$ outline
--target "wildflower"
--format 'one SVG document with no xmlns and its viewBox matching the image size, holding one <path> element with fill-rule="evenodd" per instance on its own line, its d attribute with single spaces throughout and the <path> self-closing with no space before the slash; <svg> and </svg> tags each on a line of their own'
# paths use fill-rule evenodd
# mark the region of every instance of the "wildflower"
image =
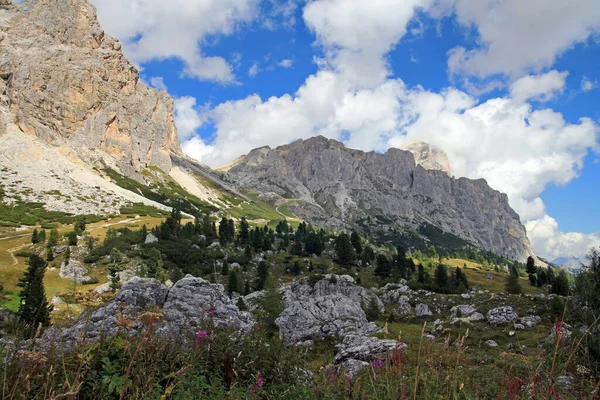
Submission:
<svg viewBox="0 0 600 400">
<path fill-rule="evenodd" d="M 260 373 L 258 373 L 257 377 L 257 381 L 256 386 L 260 388 L 264 385 L 264 379 Z"/>
<path fill-rule="evenodd" d="M 374 368 L 378 368 L 378 369 L 383 367 L 383 360 L 379 359 L 376 359 L 372 361 L 372 365 Z"/>
<path fill-rule="evenodd" d="M 196 338 L 198 341 L 202 341 L 203 340 L 208 336 L 208 332 L 204 330 L 199 330 L 196 334 Z"/>
</svg>

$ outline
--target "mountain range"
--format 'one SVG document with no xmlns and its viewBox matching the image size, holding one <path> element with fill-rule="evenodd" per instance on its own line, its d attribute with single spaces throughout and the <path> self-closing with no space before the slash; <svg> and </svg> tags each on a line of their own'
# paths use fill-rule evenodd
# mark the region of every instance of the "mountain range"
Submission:
<svg viewBox="0 0 600 400">
<path fill-rule="evenodd" d="M 165 209 L 173 204 L 163 201 L 161 188 L 168 186 L 185 198 L 196 198 L 188 212 L 210 210 L 214 213 L 227 213 L 240 204 L 259 200 L 273 205 L 276 213 L 282 205 L 297 217 L 315 225 L 338 230 L 359 229 L 383 240 L 390 237 L 419 238 L 426 243 L 451 242 L 456 246 L 472 245 L 509 259 L 524 261 L 533 251 L 518 215 L 509 205 L 507 196 L 491 188 L 484 180 L 455 179 L 444 152 L 425 143 L 412 144 L 406 150 L 390 149 L 383 154 L 349 149 L 339 142 L 320 137 L 299 141 L 273 149 L 266 147 L 256 149 L 220 171 L 212 170 L 182 154 L 174 121 L 173 101 L 166 92 L 150 88 L 142 82 L 134 65 L 125 58 L 119 41 L 105 34 L 97 20 L 95 8 L 85 0 L 58 1 L 29 0 L 20 6 L 4 0 L 0 5 L 0 166 L 5 203 L 24 200 L 44 203 L 46 209 L 77 214 L 105 214 L 118 212 L 124 206 L 134 203 Z"/>
</svg>

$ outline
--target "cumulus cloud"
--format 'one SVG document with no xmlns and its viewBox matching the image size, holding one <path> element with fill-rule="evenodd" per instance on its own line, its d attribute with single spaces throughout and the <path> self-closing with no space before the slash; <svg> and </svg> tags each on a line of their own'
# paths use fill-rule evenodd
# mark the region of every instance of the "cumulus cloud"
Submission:
<svg viewBox="0 0 600 400">
<path fill-rule="evenodd" d="M 530 240 L 535 249 L 546 257 L 551 260 L 565 256 L 574 256 L 582 258 L 582 256 L 588 253 L 591 247 L 600 247 L 600 234 L 594 234 L 588 235 L 574 232 L 564 233 L 560 231 L 557 221 L 553 218 L 546 215 L 539 219 L 527 223 L 526 226 Z"/>
<path fill-rule="evenodd" d="M 292 68 L 293 66 L 293 60 L 289 59 L 282 59 L 278 64 L 280 67 L 285 68 Z"/>
<path fill-rule="evenodd" d="M 552 66 L 558 56 L 578 43 L 584 42 L 594 34 L 600 32 L 600 9 L 596 0 L 575 0 L 566 2 L 562 0 L 535 0 L 531 1 L 513 0 L 439 0 L 431 11 L 432 15 L 442 16 L 453 13 L 459 23 L 468 28 L 475 27 L 478 33 L 477 46 L 471 49 L 456 47 L 449 52 L 448 66 L 451 73 L 471 75 L 483 78 L 497 74 L 512 75 L 520 75 L 532 68 L 537 70 Z"/>
<path fill-rule="evenodd" d="M 161 60 L 174 57 L 183 61 L 184 65 L 183 74 L 204 80 L 214 81 L 222 83 L 232 83 L 235 79 L 232 66 L 222 57 L 206 55 L 206 38 L 215 35 L 231 35 L 240 24 L 252 21 L 257 15 L 259 0 L 174 0 L 168 3 L 158 0 L 135 0 L 123 2 L 122 0 L 91 0 L 97 8 L 99 20 L 108 33 L 121 39 L 126 55 L 136 63 L 140 64 L 154 60 Z"/>
<path fill-rule="evenodd" d="M 512 98 L 518 101 L 536 100 L 544 102 L 551 100 L 554 96 L 563 92 L 566 86 L 566 79 L 568 75 L 568 71 L 560 72 L 553 70 L 547 73 L 539 75 L 530 75 L 521 78 L 512 84 L 510 91 Z"/>
<path fill-rule="evenodd" d="M 199 128 L 206 122 L 205 114 L 202 109 L 198 108 L 196 99 L 193 97 L 188 96 L 175 99 L 174 109 L 175 113 L 175 122 L 178 130 L 178 134 L 181 141 L 185 141 L 191 139 Z"/>
<path fill-rule="evenodd" d="M 149 80 L 150 85 L 155 88 L 159 90 L 162 90 L 167 91 L 168 89 L 164 81 L 163 77 L 151 77 Z"/>
<path fill-rule="evenodd" d="M 597 81 L 592 81 L 588 78 L 584 76 L 581 82 L 581 89 L 583 92 L 587 92 L 592 90 L 596 88 L 598 85 Z"/>
</svg>

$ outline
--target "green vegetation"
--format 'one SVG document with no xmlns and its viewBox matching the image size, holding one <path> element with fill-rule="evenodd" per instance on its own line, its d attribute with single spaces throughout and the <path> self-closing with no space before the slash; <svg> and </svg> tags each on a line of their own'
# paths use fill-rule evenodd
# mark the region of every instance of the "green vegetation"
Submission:
<svg viewBox="0 0 600 400">
<path fill-rule="evenodd" d="M 48 326 L 50 323 L 50 314 L 52 308 L 47 301 L 43 282 L 45 271 L 47 265 L 46 261 L 36 255 L 30 255 L 28 263 L 28 267 L 24 275 L 19 281 L 18 285 L 21 289 L 19 295 L 20 299 L 20 303 L 18 312 L 19 318 L 23 321 L 25 329 L 24 334 L 27 337 L 31 337 L 35 333 L 39 326 Z"/>
</svg>

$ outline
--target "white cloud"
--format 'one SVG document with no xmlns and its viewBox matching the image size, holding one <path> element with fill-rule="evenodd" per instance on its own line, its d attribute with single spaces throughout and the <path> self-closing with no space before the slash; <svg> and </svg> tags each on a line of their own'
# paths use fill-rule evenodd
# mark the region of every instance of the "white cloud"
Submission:
<svg viewBox="0 0 600 400">
<path fill-rule="evenodd" d="M 164 81 L 163 77 L 151 77 L 149 81 L 150 85 L 155 88 L 159 90 L 169 91 Z"/>
<path fill-rule="evenodd" d="M 596 88 L 598 85 L 597 81 L 592 81 L 588 78 L 584 76 L 581 82 L 581 91 L 586 92 L 590 91 Z"/>
<path fill-rule="evenodd" d="M 178 134 L 181 141 L 188 140 L 193 137 L 195 133 L 206 121 L 205 114 L 202 109 L 199 109 L 196 104 L 196 98 L 187 96 L 175 99 L 174 109 L 175 113 L 175 122 L 178 130 Z"/>
<path fill-rule="evenodd" d="M 254 63 L 249 69 L 248 72 L 248 76 L 253 77 L 255 77 L 260 71 L 258 63 Z"/>
<path fill-rule="evenodd" d="M 280 67 L 285 68 L 292 68 L 293 66 L 293 60 L 289 59 L 282 59 L 278 64 Z"/>
<path fill-rule="evenodd" d="M 230 35 L 241 24 L 252 21 L 256 16 L 258 9 L 258 0 L 173 0 L 167 4 L 160 0 L 135 0 L 124 2 L 120 0 L 91 0 L 97 8 L 99 20 L 108 33 L 120 39 L 123 43 L 125 54 L 137 64 L 174 57 L 184 61 L 183 74 L 200 79 L 232 84 L 235 80 L 231 65 L 224 58 L 205 55 L 205 45 L 206 37 L 216 35 Z"/>
<path fill-rule="evenodd" d="M 539 75 L 530 75 L 521 78 L 512 84 L 510 89 L 511 97 L 518 101 L 536 100 L 544 102 L 550 100 L 556 95 L 563 92 L 566 86 L 566 79 L 568 75 L 568 72 L 560 72 L 553 70 L 547 73 Z"/>
<path fill-rule="evenodd" d="M 557 57 L 578 43 L 586 41 L 592 34 L 600 31 L 600 10 L 597 0 L 574 0 L 570 1 L 558 0 L 439 0 L 431 13 L 438 16 L 454 12 L 458 21 L 467 28 L 475 27 L 479 35 L 477 39 L 478 46 L 471 49 L 456 47 L 449 54 L 448 66 L 451 73 L 467 74 L 483 78 L 497 74 L 520 75 L 532 68 L 536 70 L 552 66 Z"/>
<path fill-rule="evenodd" d="M 556 258 L 565 256 L 570 257 L 574 256 L 581 258 L 588 253 L 591 247 L 600 247 L 600 235 L 596 234 L 588 235 L 574 232 L 564 233 L 560 231 L 556 220 L 548 216 L 527 223 L 528 235 L 535 249 L 549 259 L 552 260 Z"/>
</svg>

